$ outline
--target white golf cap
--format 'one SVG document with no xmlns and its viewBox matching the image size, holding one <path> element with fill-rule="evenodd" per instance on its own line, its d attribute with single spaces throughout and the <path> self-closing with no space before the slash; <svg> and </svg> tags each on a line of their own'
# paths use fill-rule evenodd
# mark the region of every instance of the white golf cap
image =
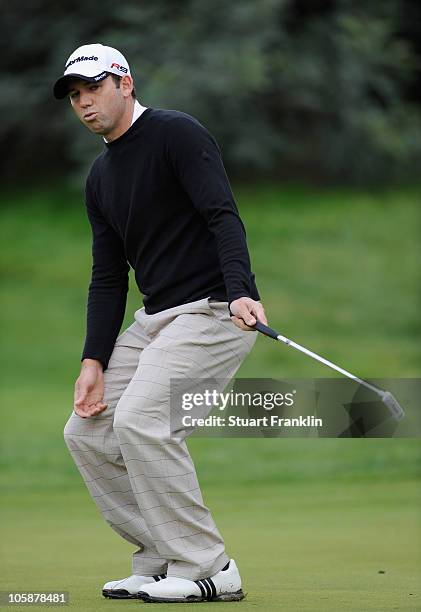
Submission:
<svg viewBox="0 0 421 612">
<path fill-rule="evenodd" d="M 107 77 L 109 73 L 115 74 L 119 76 L 131 75 L 129 64 L 122 54 L 117 50 L 111 47 L 100 44 L 90 44 L 79 47 L 71 54 L 66 62 L 65 67 L 64 75 L 55 82 L 53 90 L 55 98 L 60 99 L 64 98 L 68 94 L 69 82 L 70 78 L 79 78 L 91 82 L 97 82 L 102 80 Z"/>
</svg>

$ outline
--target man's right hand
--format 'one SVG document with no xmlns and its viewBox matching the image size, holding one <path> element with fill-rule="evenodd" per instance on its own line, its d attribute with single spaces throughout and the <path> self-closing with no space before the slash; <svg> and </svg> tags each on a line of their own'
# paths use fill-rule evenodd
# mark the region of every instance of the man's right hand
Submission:
<svg viewBox="0 0 421 612">
<path fill-rule="evenodd" d="M 75 384 L 74 401 L 74 410 L 79 416 L 84 418 L 89 417 L 96 416 L 107 408 L 107 404 L 103 403 L 104 387 L 104 378 L 102 365 L 99 361 L 91 359 L 83 359 L 82 366 L 80 374 Z"/>
</svg>

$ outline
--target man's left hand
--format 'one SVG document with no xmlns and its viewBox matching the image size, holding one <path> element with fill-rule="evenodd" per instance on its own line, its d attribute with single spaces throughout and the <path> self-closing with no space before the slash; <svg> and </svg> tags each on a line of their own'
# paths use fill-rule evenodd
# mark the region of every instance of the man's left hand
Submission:
<svg viewBox="0 0 421 612">
<path fill-rule="evenodd" d="M 262 304 L 248 297 L 241 297 L 231 302 L 230 307 L 231 315 L 232 313 L 231 319 L 237 327 L 245 331 L 254 331 L 253 327 L 257 320 L 267 325 L 268 324 Z"/>
</svg>

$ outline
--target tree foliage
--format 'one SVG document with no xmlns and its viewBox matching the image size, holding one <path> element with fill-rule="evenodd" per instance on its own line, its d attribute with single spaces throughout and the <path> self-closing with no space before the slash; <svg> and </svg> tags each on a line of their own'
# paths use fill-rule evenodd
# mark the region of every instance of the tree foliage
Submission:
<svg viewBox="0 0 421 612">
<path fill-rule="evenodd" d="M 365 1 L 339 0 L 307 2 L 303 0 L 206 0 L 102 1 L 86 0 L 82 3 L 27 0 L 20 3 L 2 3 L 2 61 L 0 107 L 3 119 L 0 129 L 6 155 L 1 171 L 6 179 L 23 175 L 48 180 L 57 176 L 83 175 L 102 142 L 76 125 L 67 101 L 57 102 L 52 97 L 52 83 L 62 73 L 65 60 L 78 45 L 96 41 L 119 48 L 130 61 L 139 98 L 145 106 L 175 108 L 193 114 L 213 132 L 221 145 L 229 170 L 243 176 L 304 177 L 308 179 L 353 182 L 384 181 L 393 178 L 414 179 L 421 158 L 420 61 L 421 9 L 413 2 L 401 0 Z"/>
</svg>

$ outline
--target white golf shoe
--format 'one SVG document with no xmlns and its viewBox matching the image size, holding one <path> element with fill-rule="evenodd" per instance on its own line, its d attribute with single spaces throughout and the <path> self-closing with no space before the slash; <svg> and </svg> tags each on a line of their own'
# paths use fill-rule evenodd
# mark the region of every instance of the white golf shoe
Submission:
<svg viewBox="0 0 421 612">
<path fill-rule="evenodd" d="M 194 581 L 176 577 L 167 577 L 161 581 L 151 584 L 144 584 L 138 593 L 138 597 L 145 602 L 188 603 L 192 602 L 211 601 L 237 601 L 243 599 L 245 596 L 241 588 L 241 579 L 235 562 L 232 558 L 227 566 L 212 577 Z"/>
<path fill-rule="evenodd" d="M 152 583 L 156 583 L 166 578 L 166 574 L 160 574 L 162 575 L 150 576 L 132 575 L 129 577 L 119 580 L 111 581 L 104 584 L 102 591 L 103 596 L 107 598 L 124 599 L 136 599 L 138 591 L 146 584 Z"/>
</svg>

